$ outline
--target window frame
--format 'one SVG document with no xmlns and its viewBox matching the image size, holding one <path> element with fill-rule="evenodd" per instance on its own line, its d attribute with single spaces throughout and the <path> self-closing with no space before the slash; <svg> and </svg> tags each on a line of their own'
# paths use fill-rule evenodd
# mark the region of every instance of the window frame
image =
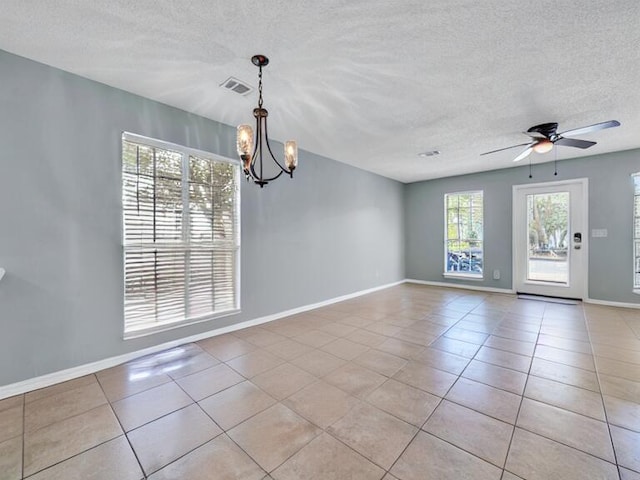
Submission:
<svg viewBox="0 0 640 480">
<path fill-rule="evenodd" d="M 122 258 L 123 289 L 122 293 L 123 305 L 123 339 L 126 340 L 150 335 L 237 314 L 241 312 L 241 227 L 240 164 L 239 160 L 225 157 L 209 152 L 129 132 L 123 131 L 120 138 L 120 201 L 121 229 L 120 235 Z M 234 167 L 235 183 L 235 253 L 233 277 L 234 296 L 235 300 L 233 308 L 190 317 L 143 328 L 128 330 L 125 313 L 126 297 L 126 255 L 127 249 L 135 249 L 137 244 L 126 244 L 126 237 L 124 191 L 124 141 L 140 144 L 148 147 L 172 151 L 182 154 L 182 178 L 187 180 L 182 184 L 187 188 L 182 187 L 182 200 L 188 202 L 189 168 L 189 160 L 192 156 L 230 164 Z M 182 242 L 176 243 L 175 250 L 184 249 L 192 246 L 188 238 L 189 227 L 182 229 Z M 166 244 L 160 243 L 161 248 L 167 248 Z M 214 243 L 212 239 L 212 251 Z"/>
<path fill-rule="evenodd" d="M 485 269 L 484 226 L 484 217 L 485 213 L 484 202 L 484 189 L 476 189 L 472 190 L 449 192 L 445 193 L 443 197 L 444 203 L 444 213 L 443 217 L 444 221 L 443 258 L 443 277 L 448 278 L 474 280 L 480 281 L 484 280 Z M 482 229 L 480 238 L 474 240 L 479 242 L 481 246 L 482 258 L 482 273 L 475 273 L 468 271 L 447 271 L 448 263 L 449 241 L 448 232 L 449 234 L 448 203 L 449 197 L 464 195 L 473 195 L 480 194 L 482 200 L 481 204 L 482 212 Z"/>
<path fill-rule="evenodd" d="M 636 236 L 636 223 L 640 221 L 640 211 L 636 211 L 636 206 L 640 201 L 640 172 L 636 172 L 631 174 L 633 186 L 632 220 L 632 292 L 636 294 L 640 294 L 640 280 L 639 276 L 640 272 L 640 256 L 639 252 L 640 248 L 640 236 Z"/>
</svg>

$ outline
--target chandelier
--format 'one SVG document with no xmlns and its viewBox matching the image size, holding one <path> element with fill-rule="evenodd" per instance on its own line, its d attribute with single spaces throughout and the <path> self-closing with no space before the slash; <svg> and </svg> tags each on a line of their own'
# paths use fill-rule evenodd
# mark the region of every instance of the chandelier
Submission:
<svg viewBox="0 0 640 480">
<path fill-rule="evenodd" d="M 292 177 L 298 161 L 297 145 L 295 141 L 287 141 L 284 145 L 284 166 L 275 158 L 270 145 L 267 130 L 267 121 L 268 111 L 263 107 L 262 86 L 262 68 L 269 64 L 269 59 L 263 55 L 254 55 L 251 60 L 254 65 L 259 67 L 258 82 L 259 97 L 258 102 L 258 107 L 253 109 L 253 114 L 256 119 L 256 128 L 255 137 L 251 125 L 242 124 L 237 127 L 237 151 L 242 161 L 244 172 L 247 180 L 252 180 L 262 188 L 271 181 L 276 179 L 285 173 Z M 274 176 L 266 177 L 263 167 L 263 157 L 270 158 L 277 166 L 279 170 Z"/>
</svg>

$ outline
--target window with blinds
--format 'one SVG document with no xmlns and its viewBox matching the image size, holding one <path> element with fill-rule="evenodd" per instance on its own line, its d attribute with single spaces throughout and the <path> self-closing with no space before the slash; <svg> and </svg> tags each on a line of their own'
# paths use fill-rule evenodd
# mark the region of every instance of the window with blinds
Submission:
<svg viewBox="0 0 640 480">
<path fill-rule="evenodd" d="M 634 278 L 633 289 L 635 293 L 640 293 L 640 172 L 639 172 L 632 175 L 634 185 L 633 230 L 633 240 L 634 262 Z"/>
<path fill-rule="evenodd" d="M 445 213 L 445 230 L 444 275 L 449 276 L 469 276 L 483 278 L 483 191 L 469 191 L 471 192 L 449 193 L 444 195 Z"/>
<path fill-rule="evenodd" d="M 238 310 L 238 272 L 239 236 L 238 165 L 214 155 L 125 133 L 122 140 L 122 169 L 124 272 L 125 283 L 124 306 L 124 324 L 125 338 L 150 333 L 231 313 Z"/>
</svg>

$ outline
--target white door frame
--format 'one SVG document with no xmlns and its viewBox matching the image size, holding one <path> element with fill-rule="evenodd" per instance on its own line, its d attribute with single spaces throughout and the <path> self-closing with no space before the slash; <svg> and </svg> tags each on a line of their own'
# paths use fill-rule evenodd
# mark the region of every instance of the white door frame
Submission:
<svg viewBox="0 0 640 480">
<path fill-rule="evenodd" d="M 521 248 L 518 241 L 518 234 L 516 226 L 518 224 L 517 217 L 518 212 L 516 198 L 518 193 L 522 190 L 533 188 L 556 187 L 566 185 L 578 185 L 582 190 L 582 203 L 581 207 L 584 213 L 582 233 L 581 251 L 584 277 L 580 298 L 584 300 L 588 299 L 589 285 L 589 214 L 588 203 L 589 197 L 588 178 L 577 178 L 558 181 L 536 183 L 516 185 L 512 185 L 512 290 L 516 292 L 517 275 L 519 274 L 517 261 Z M 573 238 L 569 238 L 569 248 L 573 248 Z"/>
</svg>

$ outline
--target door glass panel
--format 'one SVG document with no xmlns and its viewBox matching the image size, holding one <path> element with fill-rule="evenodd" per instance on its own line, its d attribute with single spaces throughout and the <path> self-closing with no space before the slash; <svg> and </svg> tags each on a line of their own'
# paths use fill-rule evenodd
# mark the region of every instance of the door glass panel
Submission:
<svg viewBox="0 0 640 480">
<path fill-rule="evenodd" d="M 567 285 L 569 281 L 569 245 L 570 241 L 569 222 L 569 192 L 557 192 L 555 193 L 533 194 L 527 195 L 527 220 L 528 242 L 527 279 L 533 281 Z"/>
</svg>

